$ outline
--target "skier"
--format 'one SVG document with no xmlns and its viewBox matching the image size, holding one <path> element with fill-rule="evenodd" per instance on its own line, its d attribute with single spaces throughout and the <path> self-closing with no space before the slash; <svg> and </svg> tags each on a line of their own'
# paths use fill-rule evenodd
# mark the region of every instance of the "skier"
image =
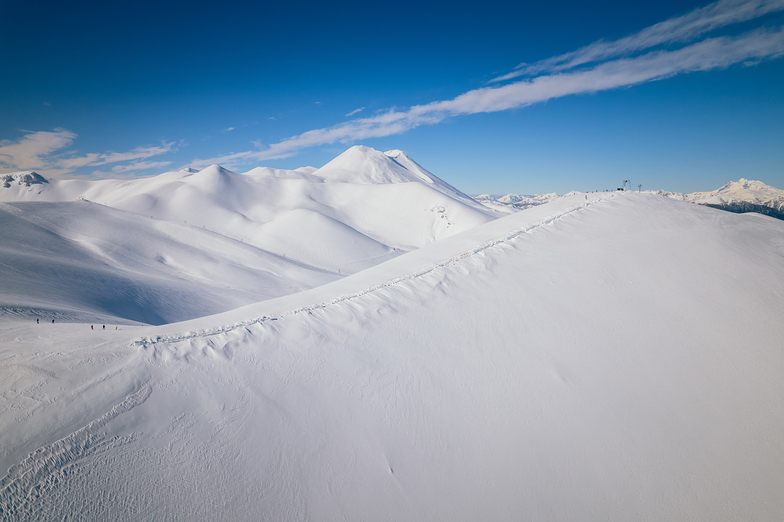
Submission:
<svg viewBox="0 0 784 522">
<path fill-rule="evenodd" d="M 39 321 L 39 319 L 36 319 L 36 323 L 39 324 L 40 324 Z"/>
<path fill-rule="evenodd" d="M 103 325 L 103 330 L 105 330 L 105 325 Z"/>
<path fill-rule="evenodd" d="M 94 325 L 91 325 L 91 330 L 95 329 L 94 328 Z"/>
</svg>

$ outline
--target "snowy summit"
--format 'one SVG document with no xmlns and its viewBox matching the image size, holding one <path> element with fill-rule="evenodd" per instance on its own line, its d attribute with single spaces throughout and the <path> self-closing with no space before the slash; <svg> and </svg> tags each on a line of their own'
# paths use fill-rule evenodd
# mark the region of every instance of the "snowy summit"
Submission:
<svg viewBox="0 0 784 522">
<path fill-rule="evenodd" d="M 749 180 L 742 178 L 738 182 L 731 181 L 720 188 L 710 192 L 697 192 L 689 194 L 684 194 L 662 191 L 657 191 L 658 194 L 673 198 L 714 207 L 734 212 L 756 212 L 784 219 L 784 190 L 777 189 L 759 181 Z"/>
</svg>

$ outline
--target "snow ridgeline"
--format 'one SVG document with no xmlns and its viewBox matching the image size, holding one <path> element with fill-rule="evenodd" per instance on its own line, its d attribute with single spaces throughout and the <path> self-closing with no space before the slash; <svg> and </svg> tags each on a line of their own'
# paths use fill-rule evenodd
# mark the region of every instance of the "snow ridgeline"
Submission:
<svg viewBox="0 0 784 522">
<path fill-rule="evenodd" d="M 506 234 L 499 238 L 485 242 L 468 251 L 416 271 L 367 288 L 363 290 L 338 297 L 329 301 L 284 312 L 276 316 L 264 316 L 217 327 L 199 332 L 188 332 L 178 335 L 146 337 L 133 341 L 132 345 L 141 346 L 146 350 L 148 346 L 167 343 L 175 343 L 196 338 L 203 338 L 227 333 L 238 329 L 255 325 L 304 312 L 309 312 L 347 301 L 352 300 L 388 287 L 423 276 L 439 268 L 456 263 L 466 258 L 480 253 L 499 244 L 507 242 L 589 206 L 599 203 L 614 196 L 614 192 L 594 200 L 588 201 L 552 215 L 536 223 L 524 226 Z"/>
</svg>

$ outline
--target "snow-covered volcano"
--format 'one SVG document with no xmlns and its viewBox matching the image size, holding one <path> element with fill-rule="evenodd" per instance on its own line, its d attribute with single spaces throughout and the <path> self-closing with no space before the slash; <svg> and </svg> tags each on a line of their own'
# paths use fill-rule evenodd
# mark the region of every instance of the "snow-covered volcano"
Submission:
<svg viewBox="0 0 784 522">
<path fill-rule="evenodd" d="M 400 151 L 384 153 L 357 145 L 320 169 L 306 168 L 291 170 L 259 168 L 240 174 L 214 164 L 202 170 L 185 169 L 148 178 L 128 180 L 47 180 L 32 171 L 6 175 L 0 181 L 0 222 L 9 232 L 0 237 L 0 264 L 5 267 L 0 286 L 0 308 L 4 313 L 76 320 L 132 320 L 159 324 L 205 315 L 318 286 L 489 221 L 500 215 L 471 199 L 422 168 Z"/>
<path fill-rule="evenodd" d="M 0 495 L 0 512 L 5 520 L 93 519 L 98 520 L 584 520 L 778 520 L 784 518 L 784 380 L 784 263 L 784 222 L 755 214 L 733 214 L 649 194 L 609 193 L 566 197 L 484 224 L 321 287 L 184 323 L 92 331 L 86 324 L 0 323 Z"/>
</svg>

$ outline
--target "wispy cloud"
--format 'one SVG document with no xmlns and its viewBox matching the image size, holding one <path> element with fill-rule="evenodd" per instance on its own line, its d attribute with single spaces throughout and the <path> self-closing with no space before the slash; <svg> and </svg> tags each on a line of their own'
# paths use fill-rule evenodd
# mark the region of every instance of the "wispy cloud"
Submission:
<svg viewBox="0 0 784 522">
<path fill-rule="evenodd" d="M 54 151 L 61 149 L 70 145 L 77 135 L 64 129 L 56 129 L 52 132 L 41 131 L 37 132 L 27 131 L 27 134 L 17 141 L 5 140 L 0 141 L 0 168 L 4 168 L 6 172 L 27 169 L 44 169 L 46 164 L 46 157 Z"/>
<path fill-rule="evenodd" d="M 714 30 L 734 24 L 755 19 L 773 12 L 784 10 L 784 0 L 721 0 L 680 16 L 654 25 L 639 32 L 618 40 L 608 42 L 598 41 L 572 52 L 553 57 L 531 64 L 522 63 L 517 66 L 515 71 L 493 79 L 490 83 L 512 79 L 516 77 L 569 70 L 582 65 L 629 55 L 661 45 L 689 42 Z"/>
<path fill-rule="evenodd" d="M 59 176 L 73 172 L 80 168 L 88 166 L 99 166 L 141 160 L 166 153 L 173 150 L 175 144 L 164 142 L 161 146 L 139 147 L 127 152 L 90 153 L 83 155 L 76 155 L 63 150 L 71 146 L 77 135 L 65 129 L 56 129 L 52 132 L 42 131 L 34 132 L 30 131 L 17 141 L 6 140 L 0 141 L 0 172 L 11 172 L 21 170 L 35 170 L 50 176 Z M 151 167 L 140 167 L 145 163 L 137 161 L 128 165 L 119 165 L 112 169 L 116 172 L 130 171 L 157 167 L 161 163 L 167 165 L 171 162 L 147 163 Z"/>
<path fill-rule="evenodd" d="M 364 110 L 365 108 L 366 107 L 362 107 L 357 109 L 356 109 L 346 114 L 345 116 L 348 117 L 352 116 Z"/>
<path fill-rule="evenodd" d="M 585 94 L 631 86 L 693 72 L 719 69 L 742 63 L 752 64 L 784 55 L 784 26 L 752 30 L 735 36 L 722 36 L 693 41 L 675 50 L 658 49 L 634 56 L 620 56 L 620 46 L 612 50 L 604 49 L 602 56 L 615 56 L 585 67 L 565 66 L 587 58 L 588 54 L 575 53 L 569 60 L 557 57 L 547 66 L 556 71 L 497 86 L 489 86 L 469 91 L 452 99 L 411 107 L 406 110 L 390 110 L 371 117 L 354 119 L 331 127 L 311 130 L 265 147 L 256 142 L 257 149 L 191 162 L 192 166 L 201 167 L 214 163 L 237 164 L 254 160 L 266 160 L 290 157 L 305 148 L 339 142 L 348 143 L 353 141 L 402 133 L 422 125 L 435 124 L 454 116 L 510 110 L 570 95 Z M 630 38 L 638 43 L 625 45 L 626 49 L 643 47 L 642 41 L 662 41 L 662 32 L 682 38 L 703 34 L 707 27 L 716 27 L 720 20 L 740 20 L 749 13 L 769 12 L 784 2 L 759 1 L 741 2 L 723 0 L 682 17 L 658 24 L 638 34 L 645 33 L 646 37 L 636 36 Z M 601 53 L 592 51 L 591 56 L 598 57 Z M 736 7 L 734 11 L 728 8 L 730 4 Z"/>
<path fill-rule="evenodd" d="M 140 161 L 125 165 L 117 165 L 111 168 L 114 173 L 120 173 L 153 169 L 161 169 L 166 167 L 173 162 L 168 161 L 148 162 Z"/>
</svg>

